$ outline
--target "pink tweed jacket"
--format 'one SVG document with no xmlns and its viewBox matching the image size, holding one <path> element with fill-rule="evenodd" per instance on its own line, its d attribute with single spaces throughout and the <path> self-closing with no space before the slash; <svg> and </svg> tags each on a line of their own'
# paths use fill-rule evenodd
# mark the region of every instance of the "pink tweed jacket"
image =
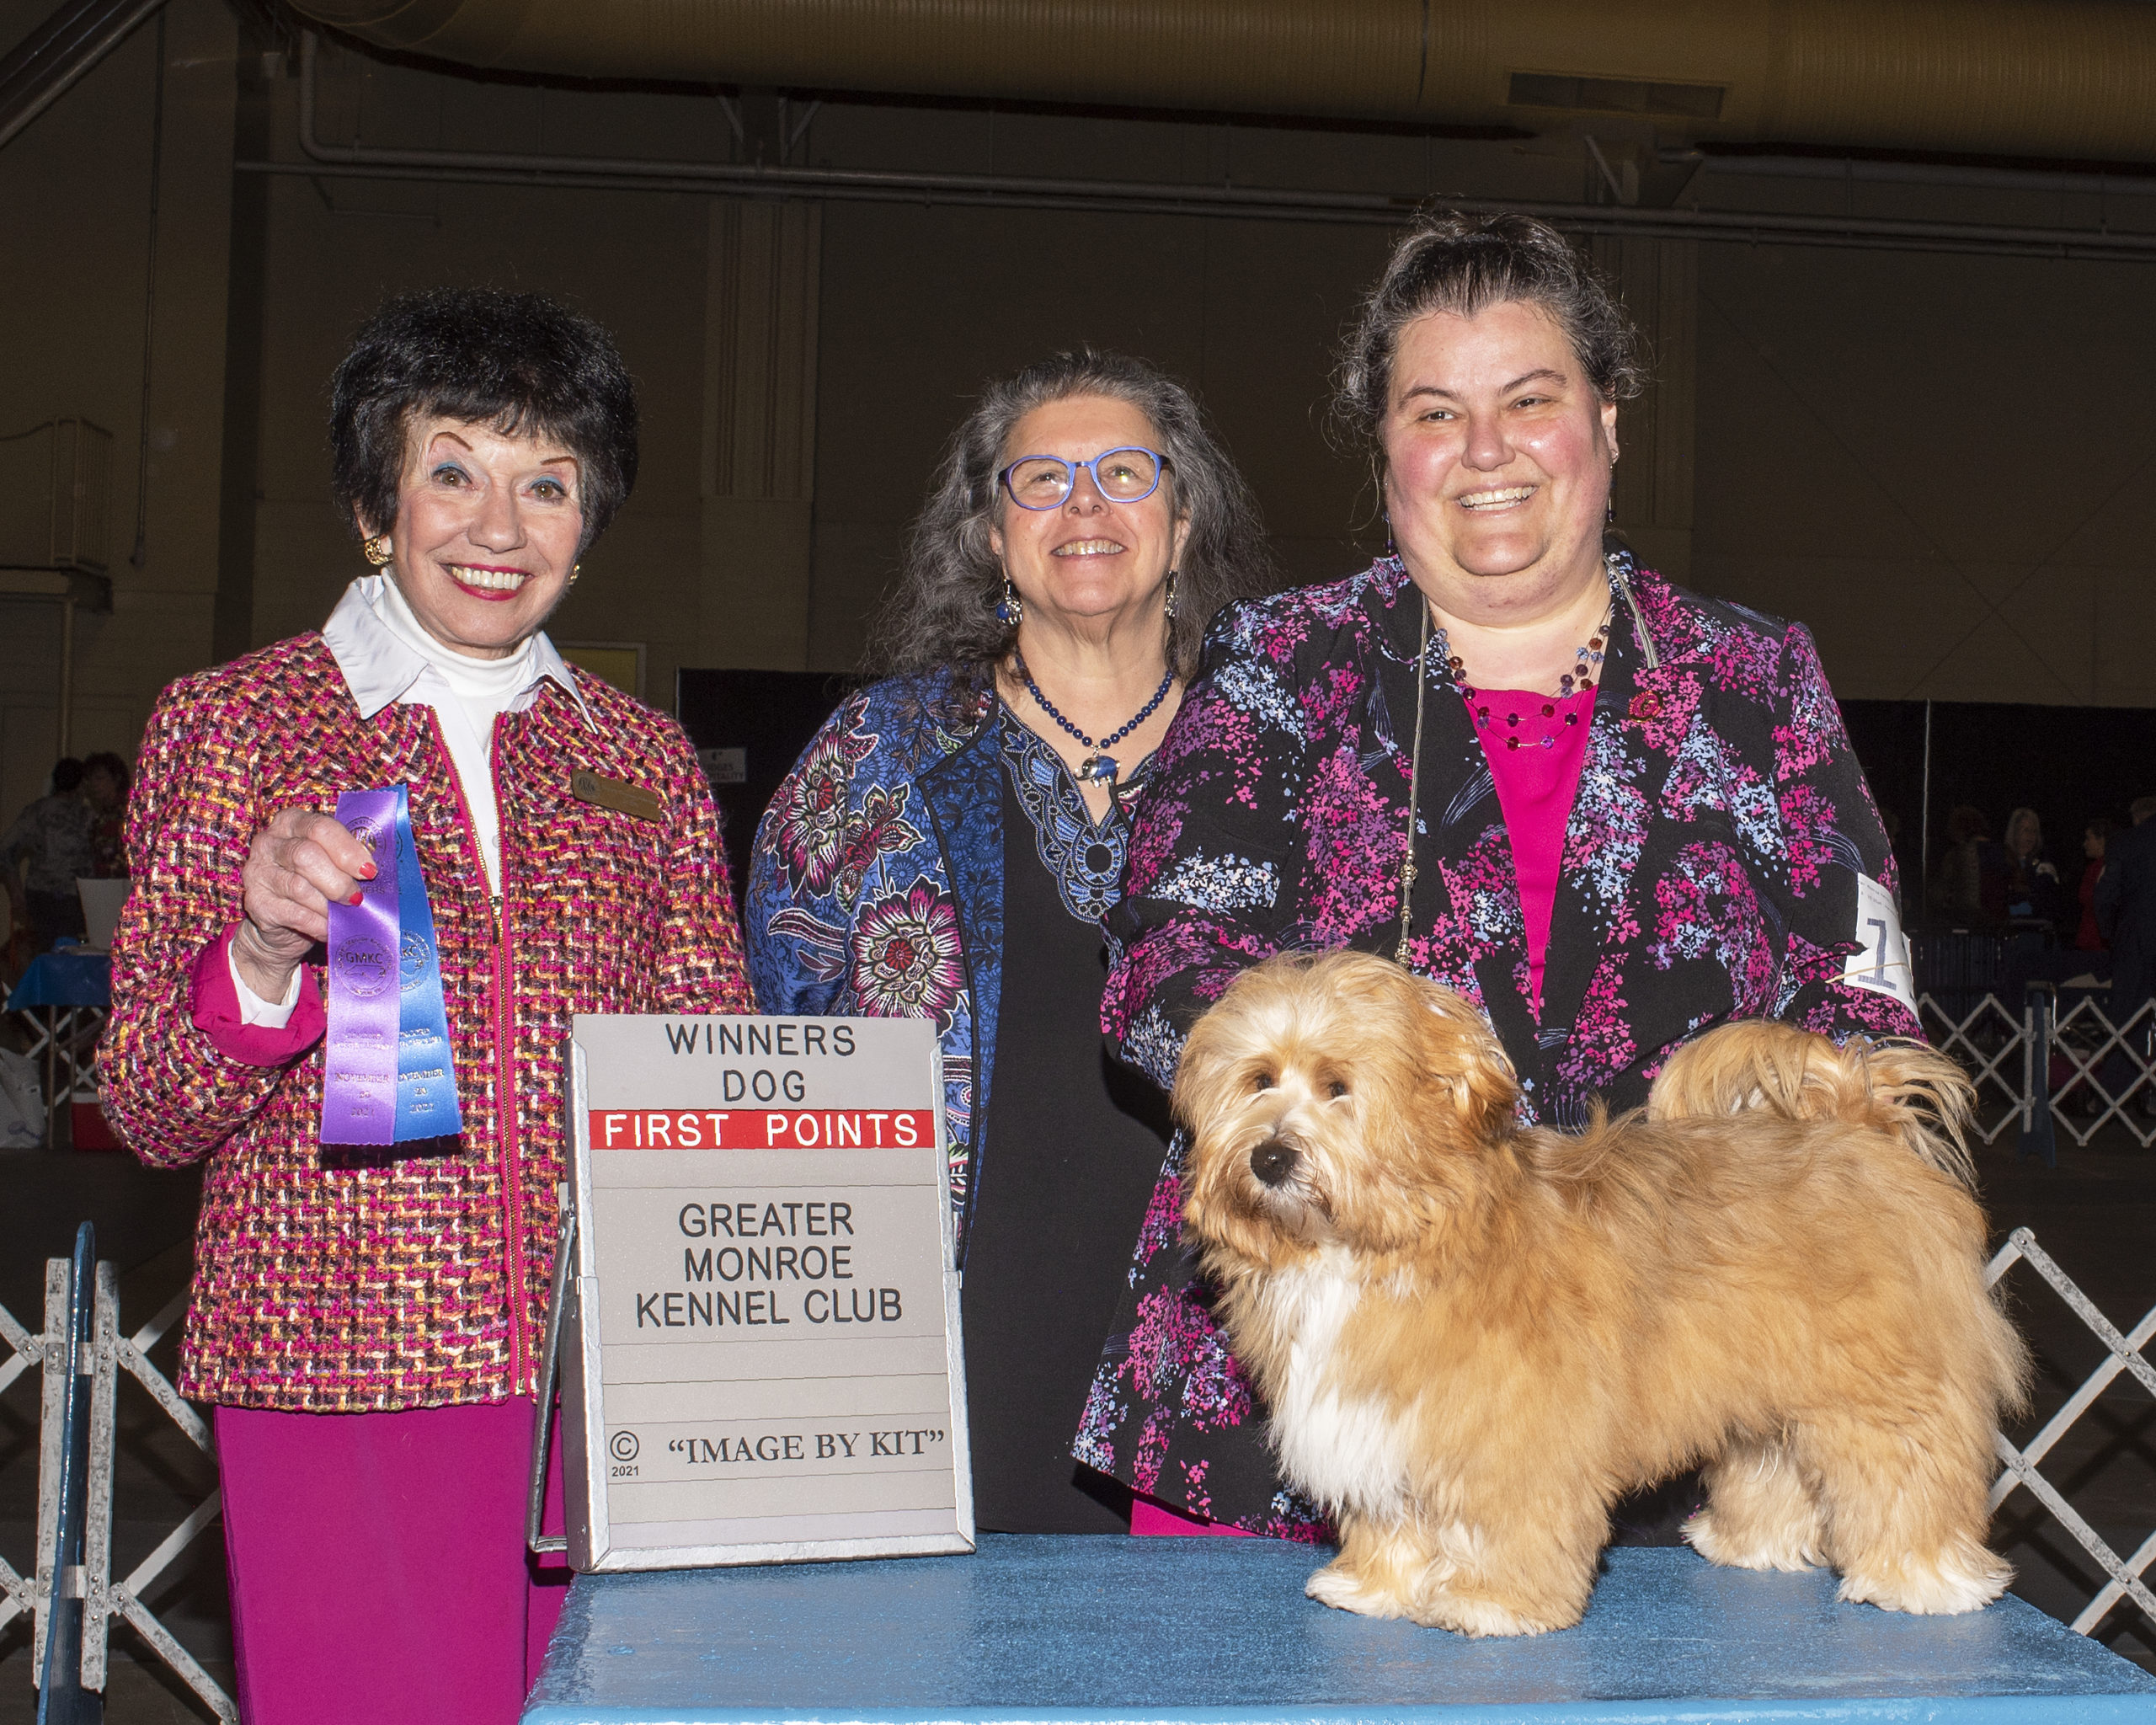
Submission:
<svg viewBox="0 0 2156 1725">
<path fill-rule="evenodd" d="M 207 1158 L 180 1389 L 218 1404 L 325 1413 L 409 1408 L 531 1395 L 552 1273 L 563 1158 L 563 1039 L 572 1012 L 752 1011 L 710 793 L 686 738 L 671 721 L 579 673 L 584 705 L 549 681 L 527 711 L 502 716 L 494 737 L 504 895 L 492 900 L 447 751 L 431 708 L 394 703 L 364 721 L 322 636 L 309 633 L 173 684 L 148 724 L 127 825 L 133 891 L 115 943 L 112 1016 L 99 1056 L 106 1113 L 143 1162 L 168 1167 Z M 254 831 L 284 806 L 333 810 L 340 790 L 408 784 L 414 829 L 435 923 L 463 1124 L 462 1153 L 420 1160 L 322 1148 L 321 976 L 312 966 L 289 1031 L 239 1030 L 223 950 L 241 911 L 241 869 Z M 655 794 L 663 816 L 654 823 L 576 798 L 571 777 L 585 768 Z"/>
</svg>

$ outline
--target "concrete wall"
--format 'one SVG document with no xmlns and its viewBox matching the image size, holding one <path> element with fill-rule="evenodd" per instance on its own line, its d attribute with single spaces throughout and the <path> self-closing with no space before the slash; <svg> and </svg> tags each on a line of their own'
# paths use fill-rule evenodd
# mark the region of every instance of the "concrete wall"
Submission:
<svg viewBox="0 0 2156 1725">
<path fill-rule="evenodd" d="M 326 498 L 323 386 L 352 329 L 387 291 L 448 280 L 526 286 L 569 298 L 615 329 L 643 388 L 645 456 L 640 486 L 553 627 L 557 639 L 642 644 L 647 697 L 667 706 L 680 665 L 836 668 L 855 662 L 939 448 L 983 377 L 1081 340 L 1143 351 L 1195 382 L 1257 487 L 1284 569 L 1303 580 L 1349 569 L 1378 542 L 1364 468 L 1327 447 L 1321 418 L 1332 344 L 1388 242 L 1376 227 L 900 203 L 757 206 L 675 192 L 556 190 L 232 171 L 233 158 L 301 167 L 293 40 L 263 36 L 216 0 L 172 0 L 145 557 L 132 563 L 154 35 L 145 29 L 0 154 L 8 259 L 0 289 L 11 360 L 0 371 L 0 435 L 72 413 L 111 429 L 114 612 L 82 628 L 76 746 L 130 746 L 158 686 L 189 667 L 318 623 L 360 562 Z M 1663 387 L 1635 411 L 1620 478 L 1621 520 L 1657 559 L 1701 587 L 1812 622 L 1844 695 L 2127 704 L 2156 703 L 2156 600 L 2148 597 L 2156 358 L 2143 331 L 2156 266 L 1630 240 L 1597 248 L 1657 343 Z M 807 124 L 795 162 L 1578 200 L 1585 171 L 1577 141 L 1509 142 L 829 102 Z M 379 146 L 724 160 L 756 147 L 708 94 L 541 89 L 386 64 L 329 48 L 322 56 L 321 132 Z M 32 795 L 51 755 L 56 616 L 51 607 L 0 599 L 0 806 Z M 1852 199 L 1865 214 L 2090 221 L 2094 207 L 2002 194 L 1716 179 L 1694 195 L 1763 208 Z M 26 33 L 51 0 L 0 0 L 0 43 Z M 2156 224 L 2146 198 L 2107 211 L 2115 226 Z"/>
</svg>

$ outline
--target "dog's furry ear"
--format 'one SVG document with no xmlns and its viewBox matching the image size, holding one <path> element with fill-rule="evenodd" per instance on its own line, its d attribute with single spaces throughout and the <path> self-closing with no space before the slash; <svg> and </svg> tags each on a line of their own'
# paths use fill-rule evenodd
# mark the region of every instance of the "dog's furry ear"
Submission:
<svg viewBox="0 0 2156 1725">
<path fill-rule="evenodd" d="M 1424 1067 L 1431 1082 L 1446 1090 L 1465 1130 L 1477 1143 L 1495 1144 L 1516 1124 L 1518 1087 L 1516 1076 L 1502 1045 L 1477 1008 L 1459 995 L 1436 984 L 1417 979 L 1423 1005 Z"/>
</svg>

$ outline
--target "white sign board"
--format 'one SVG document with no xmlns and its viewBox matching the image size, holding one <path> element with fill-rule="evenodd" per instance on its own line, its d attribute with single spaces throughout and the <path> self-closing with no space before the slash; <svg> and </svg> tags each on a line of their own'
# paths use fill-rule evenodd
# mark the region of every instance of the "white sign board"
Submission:
<svg viewBox="0 0 2156 1725">
<path fill-rule="evenodd" d="M 580 1571 L 633 1570 L 971 1551 L 974 1531 L 938 1050 L 932 1023 L 915 1020 L 577 1016 L 571 1026 L 571 1197 L 577 1232 L 562 1359 L 570 1561 Z"/>
</svg>

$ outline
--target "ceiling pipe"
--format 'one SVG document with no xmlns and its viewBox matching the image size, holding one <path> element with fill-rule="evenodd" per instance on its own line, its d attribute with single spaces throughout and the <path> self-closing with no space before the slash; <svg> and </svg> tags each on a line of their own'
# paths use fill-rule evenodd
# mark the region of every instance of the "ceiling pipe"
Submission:
<svg viewBox="0 0 2156 1725">
<path fill-rule="evenodd" d="M 302 41 L 298 141 L 305 162 L 237 162 L 236 171 L 260 174 L 762 196 L 813 196 L 841 200 L 1118 211 L 1121 212 L 1399 226 L 1429 201 L 1470 212 L 1518 210 L 1538 215 L 1569 231 L 1772 243 L 2064 258 L 2156 260 L 2156 234 L 1691 209 L 1673 209 L 1262 187 L 818 168 L 794 168 L 620 158 L 584 158 L 397 148 L 324 142 L 318 133 L 318 40 L 310 31 Z"/>
<path fill-rule="evenodd" d="M 2028 191 L 2067 195 L 2156 196 L 2156 172 L 2117 174 L 1995 168 L 1988 167 L 1838 158 L 1705 152 L 1673 149 L 1660 152 L 1658 159 L 1667 166 L 1691 165 L 1716 175 L 1964 188 L 1991 191 Z"/>
<path fill-rule="evenodd" d="M 1553 130 L 1626 121 L 1668 143 L 1764 142 L 2123 161 L 2156 159 L 2156 10 L 2135 0 L 293 0 L 302 14 L 377 45 L 478 67 L 562 77 L 676 80 L 825 90 Z"/>
</svg>

